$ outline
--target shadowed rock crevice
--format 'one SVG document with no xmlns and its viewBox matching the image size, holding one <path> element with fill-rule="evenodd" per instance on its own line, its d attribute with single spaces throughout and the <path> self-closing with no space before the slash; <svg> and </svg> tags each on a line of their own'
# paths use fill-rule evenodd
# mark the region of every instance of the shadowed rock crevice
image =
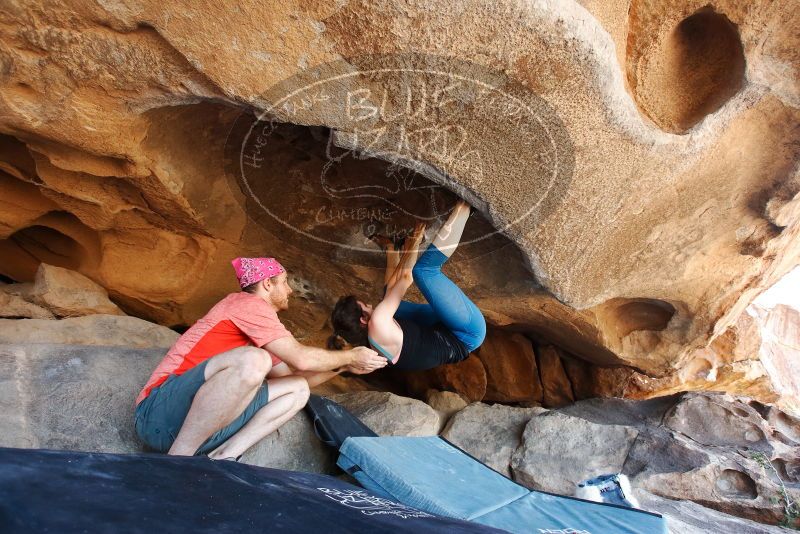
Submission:
<svg viewBox="0 0 800 534">
<path fill-rule="evenodd" d="M 227 168 L 243 199 L 243 206 L 250 219 L 272 233 L 285 235 L 289 241 L 311 254 L 327 257 L 348 264 L 359 264 L 380 268 L 385 262 L 384 254 L 367 237 L 377 233 L 400 241 L 410 232 L 416 221 L 427 224 L 430 239 L 458 200 L 458 195 L 444 185 L 434 182 L 403 164 L 386 160 L 359 149 L 342 148 L 337 145 L 336 131 L 329 128 L 288 123 L 270 123 L 268 135 L 251 131 L 264 125 L 254 115 L 240 118 L 226 141 Z M 528 283 L 534 278 L 526 266 L 521 250 L 479 213 L 474 212 L 451 262 L 456 265 L 504 249 L 507 272 L 493 278 L 511 281 L 518 277 Z M 260 139 L 257 154 L 247 149 L 254 135 Z"/>
<path fill-rule="evenodd" d="M 97 232 L 87 226 L 72 214 L 65 211 L 52 211 L 37 219 L 35 223 L 16 231 L 6 239 L 0 241 L 0 249 L 7 259 L 3 267 L 4 274 L 20 280 L 31 280 L 41 262 L 75 270 L 93 270 L 100 261 L 100 246 Z"/>
</svg>

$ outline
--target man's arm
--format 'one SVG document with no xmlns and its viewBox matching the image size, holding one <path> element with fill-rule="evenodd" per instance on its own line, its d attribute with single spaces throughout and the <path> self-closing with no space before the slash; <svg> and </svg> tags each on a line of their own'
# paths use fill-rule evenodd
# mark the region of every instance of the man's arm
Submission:
<svg viewBox="0 0 800 534">
<path fill-rule="evenodd" d="M 374 351 L 366 347 L 356 347 L 350 350 L 342 351 L 331 351 L 319 348 L 306 346 L 300 343 L 292 336 L 285 336 L 264 345 L 265 349 L 279 358 L 298 371 L 331 371 L 341 369 L 345 367 L 354 372 L 361 373 L 368 373 L 385 366 L 387 362 Z"/>
<path fill-rule="evenodd" d="M 313 388 L 329 380 L 338 375 L 340 371 L 312 372 L 307 371 L 303 373 L 299 371 L 294 374 L 304 377 L 309 384 L 309 388 Z"/>
<path fill-rule="evenodd" d="M 273 366 L 267 374 L 267 378 L 278 378 L 290 376 L 294 374 L 294 371 L 284 362 L 282 362 Z"/>
<path fill-rule="evenodd" d="M 267 376 L 267 378 L 276 378 L 290 376 L 301 376 L 306 379 L 310 388 L 312 388 L 329 380 L 340 373 L 340 371 L 326 371 L 322 372 L 312 371 L 294 371 L 284 362 L 282 362 L 277 365 L 273 366 Z"/>
</svg>

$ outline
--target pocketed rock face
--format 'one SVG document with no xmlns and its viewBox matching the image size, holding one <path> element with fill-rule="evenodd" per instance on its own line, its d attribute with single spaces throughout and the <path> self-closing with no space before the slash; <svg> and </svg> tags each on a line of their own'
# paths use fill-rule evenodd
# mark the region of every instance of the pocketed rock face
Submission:
<svg viewBox="0 0 800 534">
<path fill-rule="evenodd" d="M 702 396 L 698 396 L 679 403 L 663 422 L 665 426 L 682 434 L 702 445 L 728 447 L 757 450 L 769 450 L 768 437 L 772 432 L 770 426 L 755 409 L 747 404 L 729 399 Z"/>
<path fill-rule="evenodd" d="M 240 255 L 276 254 L 298 278 L 297 300 L 285 320 L 299 337 L 319 332 L 338 294 L 352 293 L 375 300 L 380 282 L 377 258 L 361 263 L 327 240 L 359 247 L 375 212 L 358 219 L 359 202 L 332 214 L 333 197 L 316 194 L 330 155 L 354 146 L 408 166 L 408 161 L 360 136 L 343 100 L 326 107 L 290 106 L 275 112 L 282 125 L 259 157 L 269 210 L 283 210 L 288 226 L 321 237 L 310 246 L 299 233 L 269 218 L 226 168 L 225 140 L 243 109 L 257 113 L 269 107 L 264 93 L 279 82 L 320 64 L 340 60 L 345 71 L 374 66 L 378 54 L 388 54 L 412 67 L 437 65 L 437 56 L 467 61 L 507 94 L 537 97 L 550 136 L 519 135 L 517 119 L 505 113 L 474 113 L 481 104 L 469 90 L 437 102 L 459 102 L 451 127 L 470 141 L 463 159 L 443 162 L 432 152 L 450 154 L 461 145 L 441 147 L 440 139 L 410 139 L 416 157 L 414 180 L 438 180 L 437 203 L 452 206 L 455 193 L 465 196 L 483 212 L 469 230 L 501 228 L 505 235 L 472 252 L 456 253 L 448 270 L 493 323 L 534 335 L 596 365 L 629 365 L 649 376 L 678 376 L 674 369 L 736 321 L 747 303 L 797 263 L 799 113 L 797 7 L 793 2 L 708 2 L 504 1 L 397 5 L 390 1 L 241 3 L 235 10 L 222 4 L 170 1 L 87 5 L 69 0 L 55 7 L 43 2 L 9 2 L 0 16 L 0 236 L 1 274 L 30 283 L 42 262 L 77 271 L 104 287 L 125 312 L 169 325 L 190 324 L 235 285 L 228 260 Z M 410 183 L 404 169 L 381 160 L 351 158 L 337 169 L 338 190 Z M 749 360 L 721 379 L 718 387 L 731 391 L 748 390 L 757 361 Z M 395 79 L 366 81 L 374 105 L 386 91 L 396 105 L 404 90 Z M 402 125 L 406 132 L 442 131 L 427 122 L 438 113 L 409 113 Z M 409 225 L 396 208 L 380 228 Z M 422 75 L 410 87 L 437 88 L 435 77 Z M 342 83 L 332 89 L 336 99 L 354 88 Z M 556 160 L 558 173 L 546 172 Z"/>
<path fill-rule="evenodd" d="M 690 501 L 724 513 L 764 523 L 776 524 L 794 519 L 785 517 L 783 486 L 789 500 L 800 498 L 796 469 L 798 453 L 797 443 L 785 438 L 795 427 L 795 421 L 776 408 L 769 408 L 746 398 L 736 398 L 719 394 L 686 394 L 645 401 L 628 401 L 611 399 L 582 401 L 532 418 L 526 427 L 522 442 L 512 457 L 511 468 L 514 478 L 524 484 L 547 491 L 573 493 L 575 483 L 587 478 L 612 472 L 621 472 L 629 477 L 634 490 L 681 501 Z M 777 420 L 779 413 L 787 428 L 783 433 L 769 423 L 769 419 Z M 657 502 L 653 509 L 670 514 L 686 505 L 658 507 Z M 698 514 L 697 508 L 689 507 L 687 521 Z"/>
<path fill-rule="evenodd" d="M 653 378 L 632 370 L 615 371 L 584 366 L 593 376 L 591 391 L 597 396 L 623 396 L 631 398 L 648 398 L 687 390 L 734 391 L 767 403 L 774 403 L 795 414 L 800 413 L 800 370 L 800 311 L 788 305 L 780 304 L 768 309 L 753 303 L 729 326 L 717 333 L 707 347 L 688 351 L 674 374 L 661 378 Z M 619 375 L 608 377 L 612 372 Z"/>
</svg>

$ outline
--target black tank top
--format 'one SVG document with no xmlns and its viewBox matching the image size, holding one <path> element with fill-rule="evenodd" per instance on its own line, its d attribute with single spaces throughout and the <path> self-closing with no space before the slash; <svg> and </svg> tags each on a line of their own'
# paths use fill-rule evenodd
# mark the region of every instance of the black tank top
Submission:
<svg viewBox="0 0 800 534">
<path fill-rule="evenodd" d="M 401 352 L 397 363 L 393 367 L 406 370 L 420 370 L 429 369 L 444 364 L 460 362 L 468 357 L 469 353 L 466 346 L 442 323 L 437 323 L 432 326 L 421 325 L 413 321 L 404 319 L 396 319 L 403 332 L 403 342 Z"/>
</svg>

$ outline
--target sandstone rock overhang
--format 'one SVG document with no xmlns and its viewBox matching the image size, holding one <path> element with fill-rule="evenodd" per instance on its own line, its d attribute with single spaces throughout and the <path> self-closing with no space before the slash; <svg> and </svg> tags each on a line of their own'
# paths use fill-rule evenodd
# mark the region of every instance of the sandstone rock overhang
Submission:
<svg viewBox="0 0 800 534">
<path fill-rule="evenodd" d="M 473 65 L 492 86 L 523 92 L 551 112 L 541 124 L 561 126 L 554 145 L 564 151 L 567 171 L 555 180 L 559 192 L 545 208 L 508 227 L 531 198 L 540 200 L 544 174 L 530 161 L 541 135 L 499 115 L 468 113 L 475 94 L 458 95 L 467 110 L 452 123 L 467 132 L 486 165 L 477 181 L 474 165 L 449 169 L 429 156 L 396 160 L 361 143 L 361 153 L 377 157 L 353 161 L 352 176 L 369 171 L 383 177 L 393 164 L 440 187 L 444 204 L 462 195 L 480 207 L 487 227 L 503 230 L 489 252 L 454 264 L 453 271 L 493 324 L 536 334 L 598 364 L 628 364 L 654 375 L 665 375 L 727 332 L 753 297 L 797 264 L 798 98 L 797 11 L 791 5 L 763 2 L 748 10 L 736 2 L 634 2 L 616 5 L 565 1 L 473 3 L 400 8 L 387 1 L 227 7 L 145 3 L 133 7 L 69 6 L 54 10 L 34 2 L 10 7 L 2 16 L 0 130 L 2 274 L 18 281 L 30 280 L 40 261 L 77 270 L 101 284 L 125 311 L 167 324 L 190 323 L 234 285 L 227 262 L 231 257 L 268 251 L 283 257 L 303 298 L 286 320 L 303 336 L 318 332 L 336 295 L 346 292 L 371 293 L 380 275 L 373 260 L 352 261 L 336 247 L 308 247 L 284 229 L 262 224 L 235 177 L 226 174 L 225 141 L 241 115 L 270 109 L 265 96 L 288 81 L 334 64 L 362 71 L 379 57 L 443 64 Z M 360 146 L 337 105 L 310 108 L 279 118 L 287 133 L 283 147 L 270 156 L 268 170 L 279 178 L 308 175 L 320 148 Z M 333 235 L 360 238 L 363 228 L 350 223 L 327 227 Z M 387 79 L 373 79 L 374 94 L 403 94 Z M 303 179 L 266 184 L 303 196 Z M 316 211 L 293 213 L 296 227 L 314 226 Z M 421 114 L 406 124 L 425 124 Z M 432 77 L 412 79 L 412 87 Z"/>
</svg>

